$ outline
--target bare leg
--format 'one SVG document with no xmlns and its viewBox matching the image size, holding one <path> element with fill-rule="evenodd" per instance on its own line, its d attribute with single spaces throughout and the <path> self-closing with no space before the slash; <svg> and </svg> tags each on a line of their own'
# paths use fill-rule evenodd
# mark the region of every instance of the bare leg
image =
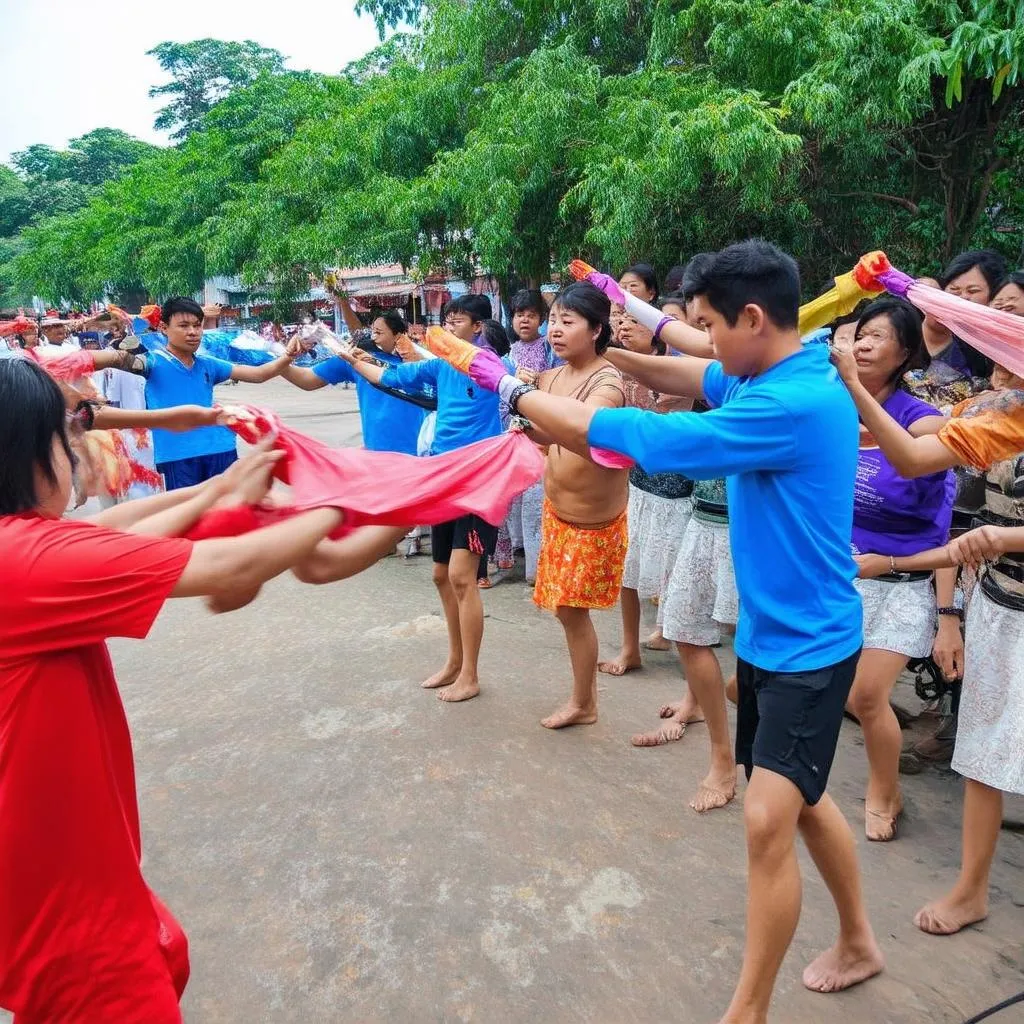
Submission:
<svg viewBox="0 0 1024 1024">
<path fill-rule="evenodd" d="M 812 962 L 804 971 L 803 980 L 807 988 L 824 993 L 838 992 L 868 979 L 883 970 L 884 962 L 866 914 L 853 834 L 845 818 L 826 793 L 815 806 L 805 806 L 799 818 L 799 828 L 810 853 L 833 898 L 839 918 L 839 935 L 836 943 Z"/>
<path fill-rule="evenodd" d="M 420 684 L 425 688 L 430 689 L 447 686 L 453 683 L 461 670 L 463 661 L 463 652 L 459 618 L 459 607 L 454 590 L 449 579 L 449 565 L 434 563 L 432 577 L 440 599 L 445 618 L 448 637 L 448 656 L 442 668 Z"/>
<path fill-rule="evenodd" d="M 711 758 L 709 771 L 690 804 L 694 810 L 701 812 L 725 806 L 734 798 L 736 789 L 736 770 L 735 757 L 730 738 L 722 674 L 717 658 L 710 647 L 701 647 L 679 643 L 678 648 L 683 670 L 691 692 L 702 711 L 707 724 L 711 745 Z"/>
<path fill-rule="evenodd" d="M 477 573 L 481 556 L 464 549 L 454 549 L 448 567 L 448 578 L 456 596 L 463 665 L 451 685 L 438 693 L 439 699 L 449 702 L 457 702 L 470 699 L 479 694 L 478 661 L 483 633 L 484 620 L 483 605 L 477 584 Z"/>
<path fill-rule="evenodd" d="M 967 778 L 965 787 L 962 840 L 962 862 L 960 874 L 953 888 L 946 896 L 921 908 L 913 921 L 922 931 L 937 935 L 950 935 L 987 917 L 989 875 L 996 848 L 1002 820 L 1003 796 L 1001 791 Z"/>
<path fill-rule="evenodd" d="M 748 865 L 748 887 L 746 941 L 741 974 L 730 1005 L 720 1024 L 766 1024 L 769 1005 L 777 974 L 796 929 L 801 907 L 801 882 L 795 847 L 797 824 L 805 800 L 792 782 L 770 771 L 755 767 L 744 800 Z"/>
<path fill-rule="evenodd" d="M 582 608 L 558 607 L 556 614 L 564 629 L 573 671 L 573 691 L 568 703 L 552 715 L 542 720 L 541 724 L 550 729 L 556 729 L 579 724 L 592 724 L 597 721 L 597 688 L 596 675 L 598 652 L 598 639 L 588 609 Z"/>
<path fill-rule="evenodd" d="M 902 744 L 901 728 L 889 701 L 890 695 L 896 680 L 909 660 L 905 655 L 878 649 L 865 649 L 861 655 L 847 705 L 861 723 L 869 766 L 869 779 L 865 803 L 865 834 L 870 841 L 890 841 L 896 838 L 899 815 L 903 811 L 899 783 L 899 761 Z"/>
<path fill-rule="evenodd" d="M 392 552 L 406 533 L 406 528 L 368 526 L 359 528 L 340 540 L 323 540 L 305 560 L 292 568 L 294 575 L 304 583 L 323 584 L 347 578 L 361 572 Z"/>
<path fill-rule="evenodd" d="M 635 589 L 622 588 L 620 600 L 623 629 L 622 647 L 615 659 L 598 663 L 597 668 L 601 673 L 621 677 L 629 672 L 642 668 L 639 636 L 641 617 L 641 608 L 638 593 Z"/>
</svg>

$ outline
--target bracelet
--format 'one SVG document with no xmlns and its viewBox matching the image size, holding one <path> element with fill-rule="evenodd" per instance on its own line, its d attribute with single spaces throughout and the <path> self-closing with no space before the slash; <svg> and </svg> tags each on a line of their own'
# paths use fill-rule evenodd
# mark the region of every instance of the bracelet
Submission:
<svg viewBox="0 0 1024 1024">
<path fill-rule="evenodd" d="M 675 322 L 676 318 L 669 316 L 663 316 L 654 330 L 653 335 L 653 341 L 659 341 L 661 333 L 665 325 L 671 322 Z"/>
<path fill-rule="evenodd" d="M 890 555 L 890 572 L 892 575 L 896 575 L 898 571 L 896 567 L 895 556 Z"/>
<path fill-rule="evenodd" d="M 947 616 L 954 617 L 962 621 L 963 619 L 963 610 L 952 605 L 947 607 L 940 607 L 936 609 L 936 614 L 939 616 Z"/>
<path fill-rule="evenodd" d="M 529 393 L 538 390 L 533 384 L 522 383 L 512 391 L 509 396 L 508 403 L 509 409 L 512 415 L 519 416 L 518 404 L 522 397 Z"/>
</svg>

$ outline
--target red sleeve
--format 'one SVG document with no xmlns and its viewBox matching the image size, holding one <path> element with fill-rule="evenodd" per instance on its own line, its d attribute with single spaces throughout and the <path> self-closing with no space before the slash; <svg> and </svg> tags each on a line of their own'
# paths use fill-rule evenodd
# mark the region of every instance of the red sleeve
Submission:
<svg viewBox="0 0 1024 1024">
<path fill-rule="evenodd" d="M 180 538 L 151 538 L 115 531 L 83 522 L 16 518 L 3 524 L 0 540 L 4 560 L 0 567 L 0 649 L 5 657 L 18 658 L 98 642 L 111 637 L 143 638 L 186 567 L 193 547 L 190 541 Z"/>
</svg>

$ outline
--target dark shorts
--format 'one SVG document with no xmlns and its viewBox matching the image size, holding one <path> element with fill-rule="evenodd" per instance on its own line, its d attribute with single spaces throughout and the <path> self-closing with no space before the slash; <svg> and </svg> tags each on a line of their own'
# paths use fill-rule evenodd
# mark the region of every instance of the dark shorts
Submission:
<svg viewBox="0 0 1024 1024">
<path fill-rule="evenodd" d="M 448 564 L 453 550 L 463 549 L 485 557 L 494 552 L 497 540 L 498 529 L 476 515 L 468 515 L 431 527 L 432 561 L 437 564 Z"/>
<path fill-rule="evenodd" d="M 156 469 L 164 476 L 165 490 L 170 491 L 196 485 L 222 473 L 238 459 L 237 452 L 233 451 L 223 452 L 199 456 L 157 464 Z"/>
<path fill-rule="evenodd" d="M 816 805 L 825 791 L 836 748 L 846 701 L 853 683 L 860 650 L 838 664 L 818 670 L 799 673 L 772 672 L 760 669 L 741 659 L 737 661 L 738 707 L 736 737 L 736 763 L 744 765 L 748 780 L 755 766 L 774 772 L 792 781 L 809 805 Z"/>
</svg>

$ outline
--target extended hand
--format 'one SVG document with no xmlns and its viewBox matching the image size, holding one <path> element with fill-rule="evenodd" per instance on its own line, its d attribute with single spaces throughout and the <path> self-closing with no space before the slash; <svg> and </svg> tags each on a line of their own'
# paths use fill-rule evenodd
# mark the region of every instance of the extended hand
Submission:
<svg viewBox="0 0 1024 1024">
<path fill-rule="evenodd" d="M 966 565 L 977 569 L 984 562 L 997 560 L 1006 550 L 1003 528 L 987 525 L 967 532 L 949 543 L 947 550 L 953 564 Z"/>
<path fill-rule="evenodd" d="M 257 505 L 266 498 L 272 484 L 272 474 L 275 464 L 284 455 L 282 451 L 272 449 L 273 440 L 267 439 L 256 446 L 254 450 L 238 460 L 223 473 L 220 479 L 222 490 L 230 504 L 243 505 Z"/>
<path fill-rule="evenodd" d="M 438 357 L 443 359 L 456 369 L 466 374 L 477 384 L 486 390 L 496 393 L 502 378 L 508 375 L 508 370 L 500 358 L 492 350 L 479 348 L 458 338 L 454 335 L 440 327 L 433 326 L 427 329 L 424 343 L 426 348 Z"/>
<path fill-rule="evenodd" d="M 886 556 L 875 554 L 854 555 L 858 570 L 858 576 L 862 579 L 872 579 L 891 572 L 891 560 Z"/>
<path fill-rule="evenodd" d="M 581 260 L 573 260 L 569 266 L 570 273 L 577 280 L 585 280 L 599 288 L 613 303 L 622 306 L 626 303 L 626 294 L 614 278 L 595 269 Z"/>
<path fill-rule="evenodd" d="M 951 681 L 962 678 L 964 661 L 964 642 L 958 619 L 949 616 L 940 616 L 938 629 L 932 652 L 933 659 L 947 680 Z"/>
</svg>

